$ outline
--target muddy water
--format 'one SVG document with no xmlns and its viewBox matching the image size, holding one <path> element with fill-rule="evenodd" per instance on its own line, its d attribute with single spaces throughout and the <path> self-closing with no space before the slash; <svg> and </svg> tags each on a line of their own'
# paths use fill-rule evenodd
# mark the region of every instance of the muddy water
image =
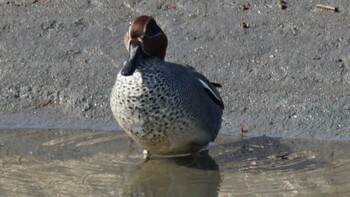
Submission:
<svg viewBox="0 0 350 197">
<path fill-rule="evenodd" d="M 142 151 L 122 133 L 103 131 L 79 130 L 53 130 L 1 129 L 0 134 L 0 196 L 224 196 L 324 196 L 346 196 L 350 191 L 350 142 L 325 141 L 294 139 L 284 139 L 264 137 L 246 137 L 242 140 L 238 137 L 221 135 L 210 148 L 209 155 L 206 151 L 198 158 L 187 157 L 183 158 L 143 160 Z"/>
</svg>

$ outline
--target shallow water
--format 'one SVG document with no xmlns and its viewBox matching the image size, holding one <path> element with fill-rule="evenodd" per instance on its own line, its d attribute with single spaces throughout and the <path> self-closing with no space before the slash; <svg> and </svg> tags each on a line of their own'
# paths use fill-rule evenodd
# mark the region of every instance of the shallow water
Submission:
<svg viewBox="0 0 350 197">
<path fill-rule="evenodd" d="M 240 137 L 220 135 L 216 141 L 210 148 L 209 155 L 206 151 L 198 158 L 153 159 L 148 161 L 143 160 L 142 150 L 138 147 L 123 133 L 104 131 L 80 130 L 71 130 L 1 129 L 0 134 L 0 196 L 223 196 L 342 196 L 347 196 L 350 190 L 350 142 L 270 138 L 265 136 L 240 139 Z"/>
</svg>

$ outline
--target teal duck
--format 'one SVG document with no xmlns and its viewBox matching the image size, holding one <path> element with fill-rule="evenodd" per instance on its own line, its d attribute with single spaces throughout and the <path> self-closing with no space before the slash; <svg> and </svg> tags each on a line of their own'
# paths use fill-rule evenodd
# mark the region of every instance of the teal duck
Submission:
<svg viewBox="0 0 350 197">
<path fill-rule="evenodd" d="M 224 106 L 222 99 L 216 88 L 221 86 L 220 84 L 212 83 L 205 77 L 201 74 L 195 71 L 192 67 L 168 62 L 164 60 L 168 42 L 167 37 L 163 31 L 152 17 L 148 16 L 139 16 L 134 20 L 124 38 L 124 44 L 129 53 L 129 57 L 118 74 L 111 95 L 110 103 L 113 115 L 126 133 L 150 154 L 159 155 L 170 155 L 193 154 L 198 152 L 216 138 L 221 125 Z"/>
</svg>

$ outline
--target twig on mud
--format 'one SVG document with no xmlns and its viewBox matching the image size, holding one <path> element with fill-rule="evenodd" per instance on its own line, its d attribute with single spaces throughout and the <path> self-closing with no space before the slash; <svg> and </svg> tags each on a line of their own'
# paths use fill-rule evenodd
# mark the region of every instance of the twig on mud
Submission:
<svg viewBox="0 0 350 197">
<path fill-rule="evenodd" d="M 338 12 L 340 10 L 336 7 L 327 5 L 320 4 L 317 4 L 316 7 L 317 8 L 325 10 L 331 10 L 335 12 Z"/>
<path fill-rule="evenodd" d="M 282 0 L 279 0 L 279 5 L 280 9 L 285 10 L 287 8 L 287 4 L 286 1 Z"/>
<path fill-rule="evenodd" d="M 241 22 L 240 25 L 241 28 L 245 29 L 249 28 L 249 25 L 245 22 Z"/>
<path fill-rule="evenodd" d="M 241 4 L 240 9 L 243 11 L 245 11 L 249 9 L 250 8 L 250 4 L 248 3 L 246 3 L 242 5 Z"/>
<path fill-rule="evenodd" d="M 245 125 L 242 123 L 241 122 L 240 127 L 241 140 L 243 140 L 244 134 L 244 133 L 248 133 L 248 131 L 249 130 L 245 129 Z"/>
<path fill-rule="evenodd" d="M 245 125 L 242 123 L 240 123 L 240 134 L 241 140 L 240 138 L 241 142 L 241 151 L 242 153 L 246 152 L 246 151 L 248 147 L 248 142 L 244 140 L 244 133 L 247 133 L 248 131 L 249 130 L 245 129 Z"/>
</svg>

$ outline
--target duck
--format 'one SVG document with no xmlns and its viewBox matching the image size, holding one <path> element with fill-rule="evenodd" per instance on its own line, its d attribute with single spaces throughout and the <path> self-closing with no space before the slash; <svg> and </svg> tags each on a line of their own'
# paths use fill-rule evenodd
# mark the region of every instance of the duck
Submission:
<svg viewBox="0 0 350 197">
<path fill-rule="evenodd" d="M 124 37 L 124 44 L 129 54 L 121 69 L 117 75 L 116 80 L 111 92 L 110 99 L 111 112 L 123 130 L 140 146 L 144 149 L 145 158 L 149 158 L 152 155 L 164 156 L 193 155 L 206 148 L 209 143 L 214 141 L 217 136 L 221 126 L 224 103 L 217 88 L 222 86 L 220 84 L 210 82 L 205 76 L 198 72 L 193 67 L 165 61 L 166 52 L 168 44 L 168 38 L 152 16 L 143 15 L 137 17 L 131 24 Z"/>
</svg>

